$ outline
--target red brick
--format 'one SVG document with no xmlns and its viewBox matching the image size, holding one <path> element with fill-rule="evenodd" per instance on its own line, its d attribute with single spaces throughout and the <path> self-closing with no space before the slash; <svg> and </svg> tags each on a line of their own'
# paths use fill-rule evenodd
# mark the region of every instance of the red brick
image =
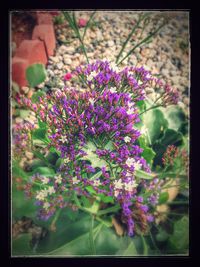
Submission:
<svg viewBox="0 0 200 267">
<path fill-rule="evenodd" d="M 37 12 L 37 21 L 38 25 L 44 24 L 47 25 L 47 24 L 49 25 L 53 25 L 53 19 L 51 14 L 44 12 Z"/>
<path fill-rule="evenodd" d="M 12 80 L 18 84 L 18 85 L 22 87 L 23 86 L 27 86 L 28 84 L 28 83 L 25 76 L 26 70 L 29 64 L 28 60 L 20 58 L 15 56 L 12 60 Z"/>
<path fill-rule="evenodd" d="M 33 39 L 39 39 L 44 41 L 46 48 L 48 56 L 52 56 L 54 54 L 54 50 L 56 46 L 56 41 L 55 36 L 54 29 L 52 25 L 38 25 L 36 26 L 35 27 L 33 31 L 32 38 Z"/>
<path fill-rule="evenodd" d="M 28 60 L 28 62 L 30 65 L 36 63 L 43 63 L 45 66 L 47 62 L 47 57 L 44 42 L 39 40 L 24 40 L 17 49 L 15 55 L 17 57 Z"/>
</svg>

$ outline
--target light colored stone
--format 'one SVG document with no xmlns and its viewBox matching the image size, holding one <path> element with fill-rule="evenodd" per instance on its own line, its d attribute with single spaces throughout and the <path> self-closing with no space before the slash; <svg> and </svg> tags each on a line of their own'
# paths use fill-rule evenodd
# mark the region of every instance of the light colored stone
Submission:
<svg viewBox="0 0 200 267">
<path fill-rule="evenodd" d="M 58 63 L 59 61 L 59 59 L 56 55 L 55 57 L 51 56 L 48 58 L 55 63 Z"/>
<path fill-rule="evenodd" d="M 185 105 L 187 105 L 188 107 L 190 100 L 189 102 L 189 98 L 188 97 L 184 97 L 183 101 Z"/>
<path fill-rule="evenodd" d="M 42 83 L 38 85 L 36 86 L 41 89 L 44 88 L 45 84 L 45 82 Z"/>
<path fill-rule="evenodd" d="M 67 57 L 63 57 L 63 60 L 65 64 L 69 65 L 73 62 L 72 61 L 67 55 Z"/>
<path fill-rule="evenodd" d="M 17 117 L 15 120 L 16 123 L 23 123 L 23 119 L 21 117 Z"/>
<path fill-rule="evenodd" d="M 28 151 L 27 152 L 26 150 L 25 155 L 29 160 L 32 160 L 33 158 L 33 153 Z"/>
<path fill-rule="evenodd" d="M 63 67 L 63 63 L 61 62 L 56 65 L 59 70 L 61 70 Z"/>
<path fill-rule="evenodd" d="M 29 87 L 23 86 L 21 88 L 21 92 L 22 90 L 24 94 L 27 94 L 29 91 Z"/>
<path fill-rule="evenodd" d="M 109 40 L 107 43 L 107 44 L 109 47 L 113 47 L 115 44 L 113 40 Z"/>
</svg>

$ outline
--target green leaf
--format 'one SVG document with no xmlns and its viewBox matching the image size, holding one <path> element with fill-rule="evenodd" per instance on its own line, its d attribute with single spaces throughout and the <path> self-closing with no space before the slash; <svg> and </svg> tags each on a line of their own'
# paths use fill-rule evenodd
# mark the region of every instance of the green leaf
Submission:
<svg viewBox="0 0 200 267">
<path fill-rule="evenodd" d="M 36 213 L 37 207 L 38 206 L 34 205 L 34 200 L 26 198 L 24 192 L 22 191 L 20 191 L 13 187 L 12 192 L 12 214 L 13 218 L 18 219 L 24 216 L 26 216 L 30 218 L 34 218 L 36 217 Z"/>
<path fill-rule="evenodd" d="M 105 203 L 114 203 L 114 201 L 113 197 L 109 196 L 105 196 L 104 194 L 100 194 L 97 196 L 99 196 L 101 201 Z"/>
<path fill-rule="evenodd" d="M 33 252 L 31 248 L 30 244 L 32 237 L 33 236 L 29 233 L 25 233 L 27 234 L 22 234 L 17 237 L 18 238 L 13 238 L 12 243 L 12 255 L 15 256 L 20 256 L 29 255 L 33 254 Z"/>
<path fill-rule="evenodd" d="M 46 77 L 46 72 L 45 68 L 43 64 L 41 64 L 35 63 L 37 64 L 33 64 L 26 69 L 26 78 L 30 86 L 30 87 L 34 87 L 45 81 Z"/>
<path fill-rule="evenodd" d="M 152 144 L 154 144 L 156 140 L 160 138 L 163 134 L 166 129 L 167 129 L 168 125 L 168 123 L 164 116 L 163 112 L 159 109 L 153 109 L 155 110 L 150 110 L 143 115 L 143 121 L 145 125 L 146 128 L 148 129 L 150 137 Z"/>
<path fill-rule="evenodd" d="M 83 197 L 82 195 L 81 200 L 83 204 L 84 209 L 86 207 L 87 208 L 91 206 L 91 204 L 88 198 L 84 196 Z"/>
<path fill-rule="evenodd" d="M 69 208 L 65 208 L 61 210 L 61 213 L 56 223 L 56 232 L 49 232 L 49 235 L 40 242 L 37 249 L 37 253 L 40 255 L 42 253 L 46 253 L 49 255 L 83 255 L 92 252 L 90 251 L 89 242 L 86 250 L 86 245 L 89 240 L 89 233 L 88 235 L 90 224 L 90 216 L 87 214 L 82 212 L 78 212 L 77 217 L 73 220 L 69 219 Z M 82 243 L 78 242 L 83 239 Z M 97 224 L 96 222 L 94 228 Z"/>
<path fill-rule="evenodd" d="M 35 150 L 34 152 L 33 150 L 33 153 L 37 158 L 41 160 L 44 165 L 47 166 L 49 165 L 49 162 L 48 161 L 40 151 Z"/>
<path fill-rule="evenodd" d="M 168 192 L 162 192 L 159 197 L 159 201 L 158 199 L 159 203 L 159 204 L 163 204 L 166 203 L 169 197 L 169 196 Z"/>
<path fill-rule="evenodd" d="M 145 172 L 145 171 L 140 170 L 136 170 L 136 177 L 144 179 L 153 179 L 155 176 L 155 174 Z"/>
<path fill-rule="evenodd" d="M 173 235 L 170 236 L 169 242 L 171 246 L 171 248 L 175 250 L 174 254 L 175 253 L 179 252 L 180 253 L 187 253 L 189 245 L 189 220 L 188 216 L 183 216 L 182 218 L 174 223 L 174 230 Z"/>
<path fill-rule="evenodd" d="M 89 193 L 94 194 L 96 195 L 96 191 L 94 190 L 92 186 L 86 186 L 85 188 Z"/>
<path fill-rule="evenodd" d="M 155 153 L 152 148 L 151 148 L 146 145 L 145 139 L 142 135 L 141 137 L 138 138 L 140 139 L 138 139 L 140 147 L 144 150 L 143 151 L 141 155 L 151 166 L 153 162 L 153 160 L 156 154 Z"/>
<path fill-rule="evenodd" d="M 84 32 L 82 38 L 82 42 L 84 39 L 85 35 L 88 28 L 91 24 L 91 22 L 96 12 L 95 10 L 91 15 L 84 29 Z"/>
<path fill-rule="evenodd" d="M 47 131 L 46 128 L 39 128 L 35 130 L 34 130 L 32 134 L 32 139 L 35 140 L 39 140 L 43 142 L 44 143 L 48 144 L 50 141 L 46 135 Z"/>
<path fill-rule="evenodd" d="M 46 167 L 39 167 L 35 169 L 34 169 L 32 173 L 33 174 L 38 173 L 42 175 L 50 177 L 54 177 L 55 176 L 55 172 L 54 169 L 53 169 Z"/>
<path fill-rule="evenodd" d="M 12 164 L 12 175 L 15 177 L 19 177 L 25 179 L 23 180 L 27 180 L 29 175 L 22 169 L 16 161 L 13 161 Z"/>
<path fill-rule="evenodd" d="M 56 161 L 55 167 L 58 169 L 61 165 L 63 160 L 61 158 L 57 158 L 59 159 Z"/>
<path fill-rule="evenodd" d="M 138 253 L 135 245 L 134 242 L 130 242 L 130 243 L 127 249 L 123 252 L 123 256 L 128 256 L 137 255 Z"/>
<path fill-rule="evenodd" d="M 78 217 L 79 211 L 78 210 L 76 211 L 71 210 L 73 209 L 67 208 L 66 209 L 66 215 L 71 221 L 75 221 Z"/>
<path fill-rule="evenodd" d="M 42 121 L 39 119 L 38 120 L 38 124 L 39 128 L 46 129 L 47 127 L 47 123 Z"/>
<path fill-rule="evenodd" d="M 100 159 L 94 151 L 96 151 L 96 149 L 95 145 L 91 142 L 89 141 L 85 146 L 83 149 L 83 151 L 87 153 L 87 155 L 83 157 L 82 156 L 82 160 L 87 160 L 91 162 L 91 166 L 94 168 L 98 167 L 101 168 L 102 168 L 102 167 L 107 165 L 106 161 L 102 159 Z"/>
<path fill-rule="evenodd" d="M 141 100 L 137 102 L 136 105 L 139 109 L 140 113 L 144 111 L 146 108 L 146 104 L 144 100 Z"/>
<path fill-rule="evenodd" d="M 166 241 L 169 237 L 170 235 L 163 229 L 162 229 L 158 232 L 160 233 L 155 234 L 157 235 L 155 236 L 157 241 L 162 242 Z"/>
<path fill-rule="evenodd" d="M 35 103 L 39 102 L 39 97 L 41 97 L 45 95 L 45 92 L 40 90 L 39 90 L 33 94 L 31 98 L 32 102 Z"/>
<path fill-rule="evenodd" d="M 181 126 L 181 124 L 185 122 L 186 118 L 186 116 L 184 112 L 180 107 L 176 106 L 169 106 L 165 108 L 160 109 L 163 111 L 163 112 L 168 122 L 168 127 L 173 130 L 178 131 L 178 130 Z"/>
</svg>

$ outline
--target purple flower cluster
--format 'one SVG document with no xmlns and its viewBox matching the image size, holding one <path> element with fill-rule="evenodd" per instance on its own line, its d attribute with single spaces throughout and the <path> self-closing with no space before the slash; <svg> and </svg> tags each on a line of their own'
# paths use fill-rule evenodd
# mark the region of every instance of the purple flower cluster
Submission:
<svg viewBox="0 0 200 267">
<path fill-rule="evenodd" d="M 150 167 L 141 156 L 142 150 L 139 146 L 137 140 L 141 134 L 136 125 L 140 120 L 136 102 L 145 99 L 145 88 L 150 86 L 155 80 L 150 73 L 143 68 L 130 67 L 120 70 L 115 66 L 106 61 L 98 61 L 92 64 L 78 67 L 74 73 L 87 87 L 84 92 L 75 88 L 59 90 L 41 97 L 36 105 L 28 104 L 36 113 L 39 119 L 46 123 L 48 128 L 49 148 L 52 147 L 60 153 L 62 163 L 55 177 L 48 178 L 34 177 L 30 183 L 34 186 L 37 181 L 43 184 L 43 189 L 36 191 L 35 196 L 37 200 L 37 205 L 41 206 L 40 217 L 48 219 L 58 208 L 65 207 L 71 201 L 74 190 L 79 194 L 91 198 L 99 194 L 106 196 L 111 196 L 113 200 L 121 205 L 123 221 L 127 224 L 128 235 L 133 235 L 138 218 L 134 210 L 136 210 L 144 224 L 153 220 L 152 207 L 155 203 L 156 199 L 153 194 L 156 184 L 140 178 L 136 175 L 141 171 L 150 172 Z M 142 192 L 149 189 L 150 197 L 142 198 Z M 27 195 L 33 194 L 32 187 L 28 186 Z M 175 101 L 175 96 L 170 96 L 171 102 Z"/>
<path fill-rule="evenodd" d="M 35 128 L 35 125 L 29 122 L 24 122 L 26 123 L 18 123 L 14 125 L 13 126 L 13 135 L 12 133 L 13 141 L 12 139 L 13 147 L 14 157 L 18 158 L 23 156 L 25 154 L 25 150 L 26 152 L 29 146 L 30 148 L 31 142 L 31 137 L 29 133 Z"/>
</svg>

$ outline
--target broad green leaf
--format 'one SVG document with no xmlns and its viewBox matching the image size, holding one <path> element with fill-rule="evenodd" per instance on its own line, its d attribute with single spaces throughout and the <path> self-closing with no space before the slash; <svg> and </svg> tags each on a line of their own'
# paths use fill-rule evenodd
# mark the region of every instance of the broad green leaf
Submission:
<svg viewBox="0 0 200 267">
<path fill-rule="evenodd" d="M 124 256 L 129 256 L 138 255 L 138 252 L 135 245 L 133 241 L 131 241 L 128 246 L 126 250 L 121 254 Z"/>
<path fill-rule="evenodd" d="M 33 251 L 30 245 L 31 239 L 32 239 L 32 235 L 29 233 L 25 233 L 27 234 L 22 234 L 17 237 L 18 238 L 13 238 L 12 243 L 12 256 L 19 256 L 32 255 L 33 253 Z"/>
<path fill-rule="evenodd" d="M 12 164 L 12 175 L 15 177 L 19 177 L 25 179 L 23 180 L 27 180 L 29 175 L 22 169 L 16 161 L 13 161 Z"/>
<path fill-rule="evenodd" d="M 144 150 L 141 154 L 141 155 L 147 162 L 148 163 L 151 165 L 152 165 L 154 157 L 155 157 L 156 153 L 154 152 L 152 148 L 146 147 L 142 149 L 144 149 Z"/>
<path fill-rule="evenodd" d="M 153 162 L 153 159 L 155 156 L 156 155 L 152 148 L 148 147 L 146 144 L 145 138 L 142 136 L 140 137 L 138 138 L 140 139 L 138 139 L 140 147 L 144 150 L 143 151 L 141 155 L 151 166 Z"/>
<path fill-rule="evenodd" d="M 42 175 L 50 177 L 54 177 L 55 176 L 55 172 L 54 169 L 46 167 L 39 167 L 35 169 L 34 169 L 32 173 L 33 174 L 38 173 Z"/>
<path fill-rule="evenodd" d="M 34 155 L 39 159 L 40 159 L 40 163 L 42 160 L 42 163 L 46 166 L 50 165 L 49 164 L 49 162 L 48 161 L 40 151 L 35 150 L 34 152 L 33 150 Z M 37 164 L 36 165 L 37 167 Z"/>
<path fill-rule="evenodd" d="M 87 253 L 92 251 L 85 251 L 84 253 L 83 247 L 84 245 L 79 243 L 79 239 L 82 235 L 86 236 L 82 239 L 86 242 L 89 242 L 89 237 L 90 217 L 88 214 L 82 212 L 78 212 L 77 217 L 73 220 L 69 219 L 69 209 L 65 208 L 61 210 L 61 213 L 56 223 L 56 231 L 52 232 L 50 231 L 48 235 L 39 243 L 37 250 L 38 254 L 44 253 L 58 255 L 75 255 Z M 74 242 L 74 246 L 67 246 L 72 240 Z M 94 227 L 96 227 L 97 223 L 96 221 Z M 66 245 L 67 247 L 65 250 Z"/>
<path fill-rule="evenodd" d="M 63 160 L 61 158 L 57 158 L 59 159 L 56 161 L 55 167 L 58 169 L 61 165 Z"/>
<path fill-rule="evenodd" d="M 114 201 L 113 197 L 109 196 L 105 196 L 104 194 L 100 194 L 97 196 L 99 196 L 101 201 L 105 203 L 114 203 Z"/>
<path fill-rule="evenodd" d="M 91 142 L 88 142 L 83 149 L 83 151 L 87 153 L 87 155 L 81 158 L 84 160 L 87 160 L 91 162 L 91 166 L 94 168 L 98 167 L 100 168 L 107 165 L 106 161 L 102 159 L 99 158 L 96 153 L 95 154 L 96 149 L 95 145 Z"/>
<path fill-rule="evenodd" d="M 65 210 L 66 214 L 66 215 L 71 221 L 75 221 L 78 217 L 79 213 L 78 209 L 77 211 L 73 211 L 72 209 L 68 208 L 66 208 L 66 212 Z"/>
<path fill-rule="evenodd" d="M 86 207 L 87 208 L 91 206 L 91 203 L 87 197 L 83 196 L 81 196 L 81 200 L 83 204 L 84 209 Z"/>
<path fill-rule="evenodd" d="M 146 128 L 148 129 L 150 137 L 152 144 L 154 144 L 156 140 L 163 136 L 164 130 L 166 130 L 168 126 L 168 123 L 164 116 L 163 112 L 162 111 L 158 109 L 153 109 L 155 110 L 150 110 L 143 115 L 143 121 Z"/>
<path fill-rule="evenodd" d="M 189 244 L 189 220 L 188 216 L 183 216 L 182 218 L 174 223 L 174 231 L 172 236 L 171 234 L 169 241 L 172 248 L 173 249 L 174 247 L 174 253 L 178 253 L 176 252 L 182 253 L 186 253 L 188 252 Z"/>
<path fill-rule="evenodd" d="M 39 119 L 38 118 L 38 122 L 39 128 L 46 129 L 47 127 L 47 123 L 42 121 Z"/>
<path fill-rule="evenodd" d="M 96 194 L 96 191 L 94 190 L 92 186 L 86 186 L 85 188 L 88 192 L 92 194 Z"/>
<path fill-rule="evenodd" d="M 33 64 L 26 69 L 26 78 L 30 86 L 30 87 L 34 87 L 45 81 L 46 77 L 46 72 L 45 68 L 43 64 L 41 64 L 35 63 L 37 64 Z"/>
<path fill-rule="evenodd" d="M 136 105 L 139 109 L 140 113 L 144 111 L 146 109 L 146 105 L 144 100 L 141 100 L 137 102 Z"/>
<path fill-rule="evenodd" d="M 184 112 L 180 107 L 176 106 L 169 106 L 165 108 L 161 108 L 162 112 L 163 110 L 164 115 L 168 122 L 168 126 L 169 128 L 174 130 L 177 131 L 186 120 L 186 116 Z"/>
<path fill-rule="evenodd" d="M 166 241 L 169 237 L 170 235 L 163 229 L 162 229 L 155 235 L 157 236 L 155 236 L 157 241 L 162 242 Z"/>
<path fill-rule="evenodd" d="M 33 199 L 29 199 L 25 196 L 24 191 L 20 191 L 13 187 L 12 192 L 12 214 L 13 218 L 18 218 L 18 219 L 24 216 L 26 216 L 33 219 L 34 217 L 35 219 L 37 207 L 36 206 Z"/>
<path fill-rule="evenodd" d="M 145 172 L 145 171 L 140 170 L 136 170 L 136 177 L 144 179 L 153 179 L 155 176 L 155 174 Z"/>
<path fill-rule="evenodd" d="M 162 192 L 159 197 L 159 201 L 158 199 L 159 203 L 159 204 L 163 204 L 166 203 L 169 197 L 169 196 L 168 192 Z"/>
<path fill-rule="evenodd" d="M 44 141 L 42 140 L 46 141 L 46 129 L 44 128 L 39 128 L 35 130 L 34 129 L 32 136 L 33 139 L 38 139 Z"/>
</svg>

